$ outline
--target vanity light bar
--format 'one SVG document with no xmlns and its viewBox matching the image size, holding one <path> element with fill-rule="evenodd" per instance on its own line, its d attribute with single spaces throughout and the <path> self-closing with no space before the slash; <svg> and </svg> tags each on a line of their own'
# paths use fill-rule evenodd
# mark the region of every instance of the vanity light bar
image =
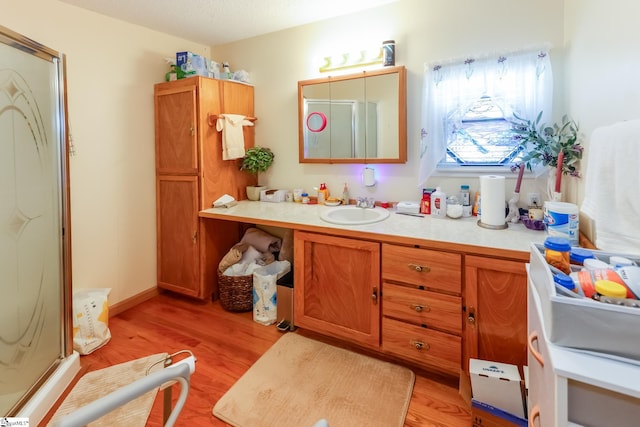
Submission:
<svg viewBox="0 0 640 427">
<path fill-rule="evenodd" d="M 383 51 L 381 47 L 378 51 L 363 50 L 359 52 L 345 53 L 341 55 L 333 56 L 328 56 L 324 58 L 325 63 L 319 68 L 319 72 L 327 72 L 351 68 L 362 67 L 371 65 L 382 64 L 383 62 Z"/>
</svg>

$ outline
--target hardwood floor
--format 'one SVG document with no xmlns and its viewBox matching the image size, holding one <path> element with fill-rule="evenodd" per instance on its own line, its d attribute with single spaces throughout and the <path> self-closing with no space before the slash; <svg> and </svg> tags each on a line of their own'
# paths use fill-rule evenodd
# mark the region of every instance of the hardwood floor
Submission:
<svg viewBox="0 0 640 427">
<path fill-rule="evenodd" d="M 191 350 L 197 358 L 196 371 L 191 378 L 191 387 L 185 407 L 178 418 L 177 426 L 227 426 L 210 413 L 214 404 L 257 359 L 283 334 L 273 326 L 264 326 L 253 321 L 251 312 L 241 313 L 231 313 L 223 310 L 218 302 L 201 302 L 168 293 L 163 293 L 110 319 L 111 341 L 93 354 L 81 357 L 82 373 L 161 352 L 173 353 L 185 349 Z M 470 411 L 459 394 L 457 379 L 446 378 L 414 369 L 416 380 L 405 426 L 468 427 L 471 422 Z M 162 393 L 159 393 L 146 426 L 154 427 L 162 425 Z M 56 408 L 54 407 L 40 425 L 44 427 Z M 295 332 L 322 339 L 299 329 Z M 177 384 L 173 396 L 178 396 Z"/>
</svg>

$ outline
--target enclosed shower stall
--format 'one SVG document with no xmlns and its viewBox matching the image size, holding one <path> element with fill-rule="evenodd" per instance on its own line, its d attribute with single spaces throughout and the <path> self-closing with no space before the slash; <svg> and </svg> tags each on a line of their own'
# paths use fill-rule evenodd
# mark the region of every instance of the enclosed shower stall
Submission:
<svg viewBox="0 0 640 427">
<path fill-rule="evenodd" d="M 0 292 L 2 308 L 0 312 L 0 416 L 29 417 L 31 425 L 37 425 L 79 370 L 78 356 L 72 350 L 71 303 L 68 155 L 64 61 L 63 55 L 0 25 Z"/>
</svg>

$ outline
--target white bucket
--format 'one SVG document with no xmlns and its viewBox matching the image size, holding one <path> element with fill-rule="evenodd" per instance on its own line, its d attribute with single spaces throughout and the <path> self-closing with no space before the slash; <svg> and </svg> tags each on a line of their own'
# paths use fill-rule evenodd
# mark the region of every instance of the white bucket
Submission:
<svg viewBox="0 0 640 427">
<path fill-rule="evenodd" d="M 547 201 L 544 204 L 544 218 L 545 228 L 549 236 L 563 237 L 569 240 L 572 246 L 577 246 L 579 243 L 579 210 L 577 205 L 563 202 Z"/>
</svg>

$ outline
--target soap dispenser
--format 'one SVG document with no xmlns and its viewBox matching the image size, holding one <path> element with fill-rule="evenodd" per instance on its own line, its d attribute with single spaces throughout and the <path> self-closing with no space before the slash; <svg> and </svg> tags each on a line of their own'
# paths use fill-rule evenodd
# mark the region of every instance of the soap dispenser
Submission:
<svg viewBox="0 0 640 427">
<path fill-rule="evenodd" d="M 345 181 L 344 185 L 342 197 L 342 204 L 345 205 L 349 205 L 349 195 L 347 183 Z"/>
</svg>

